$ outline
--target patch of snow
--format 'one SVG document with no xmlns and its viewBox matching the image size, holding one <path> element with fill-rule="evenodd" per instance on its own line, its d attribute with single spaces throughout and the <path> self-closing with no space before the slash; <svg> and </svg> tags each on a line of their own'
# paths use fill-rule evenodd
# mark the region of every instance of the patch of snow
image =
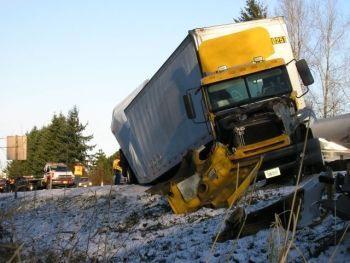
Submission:
<svg viewBox="0 0 350 263">
<path fill-rule="evenodd" d="M 261 230 L 257 234 L 213 245 L 213 239 L 218 232 L 226 213 L 226 209 L 203 208 L 194 213 L 182 215 L 173 214 L 165 198 L 158 196 L 152 196 L 146 193 L 147 187 L 135 185 L 97 187 L 44 190 L 18 193 L 18 198 L 14 199 L 14 193 L 0 193 L 0 224 L 7 229 L 7 241 L 22 243 L 21 259 L 47 260 L 50 256 L 58 261 L 73 260 L 85 262 L 95 260 L 117 262 L 250 262 L 268 262 L 273 255 L 273 249 L 281 243 L 276 235 L 275 228 Z M 335 247 L 324 248 L 320 253 L 313 254 L 318 248 L 317 241 L 321 236 L 344 226 L 345 222 L 329 215 L 320 225 L 297 230 L 294 246 L 289 255 L 288 261 L 302 261 L 301 253 L 309 262 L 328 262 Z M 253 211 L 277 200 L 282 196 L 295 190 L 293 186 L 259 189 L 253 193 L 253 203 L 248 209 Z M 349 247 L 350 243 L 349 238 L 345 238 L 334 258 L 334 262 L 346 262 L 350 254 Z M 243 200 L 237 205 L 245 205 Z M 0 246 L 3 241 L 0 234 Z"/>
</svg>

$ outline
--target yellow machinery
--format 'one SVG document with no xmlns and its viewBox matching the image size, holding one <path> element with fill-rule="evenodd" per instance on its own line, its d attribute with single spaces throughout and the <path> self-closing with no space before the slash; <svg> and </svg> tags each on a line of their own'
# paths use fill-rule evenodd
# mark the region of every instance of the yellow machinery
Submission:
<svg viewBox="0 0 350 263">
<path fill-rule="evenodd" d="M 194 152 L 193 159 L 196 169 L 193 175 L 178 183 L 171 183 L 168 198 L 169 203 L 172 209 L 176 214 L 192 212 L 203 206 L 209 206 L 217 208 L 221 207 L 225 207 L 238 200 L 250 184 L 256 175 L 261 164 L 262 157 L 256 158 L 242 162 L 237 162 L 231 161 L 232 157 L 228 152 L 228 148 L 217 142 L 212 153 L 208 159 L 204 161 L 198 160 L 198 152 Z"/>
</svg>

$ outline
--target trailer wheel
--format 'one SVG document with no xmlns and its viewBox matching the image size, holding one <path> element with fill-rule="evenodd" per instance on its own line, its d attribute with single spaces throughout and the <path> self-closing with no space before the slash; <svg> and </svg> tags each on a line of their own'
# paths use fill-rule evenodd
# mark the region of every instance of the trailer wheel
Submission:
<svg viewBox="0 0 350 263">
<path fill-rule="evenodd" d="M 136 178 L 133 172 L 129 166 L 126 170 L 126 175 L 127 183 L 130 184 L 136 184 L 138 183 Z"/>
</svg>

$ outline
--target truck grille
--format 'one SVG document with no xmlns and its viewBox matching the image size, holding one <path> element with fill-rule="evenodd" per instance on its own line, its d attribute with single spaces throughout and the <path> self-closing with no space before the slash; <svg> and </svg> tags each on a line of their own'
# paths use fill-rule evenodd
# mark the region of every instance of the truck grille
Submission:
<svg viewBox="0 0 350 263">
<path fill-rule="evenodd" d="M 251 121 L 244 125 L 244 124 L 239 126 L 234 129 L 235 135 L 236 145 L 242 146 L 242 144 L 247 145 L 256 143 L 282 135 L 284 130 L 282 122 L 277 120 L 269 119 L 260 119 L 262 120 Z"/>
<path fill-rule="evenodd" d="M 71 178 L 71 175 L 65 174 L 59 174 L 58 177 L 61 178 Z"/>
</svg>

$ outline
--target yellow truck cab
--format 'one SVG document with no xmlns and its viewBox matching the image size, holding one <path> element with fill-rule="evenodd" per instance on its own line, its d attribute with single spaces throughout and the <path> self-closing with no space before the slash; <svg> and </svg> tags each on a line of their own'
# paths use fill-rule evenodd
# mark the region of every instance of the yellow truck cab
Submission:
<svg viewBox="0 0 350 263">
<path fill-rule="evenodd" d="M 196 29 L 190 32 L 197 41 L 199 62 L 201 62 L 203 76 L 200 90 L 203 96 L 205 112 L 210 123 L 213 136 L 216 141 L 228 146 L 232 160 L 238 160 L 264 154 L 264 158 L 259 175 L 266 178 L 277 176 L 284 172 L 294 173 L 290 171 L 299 161 L 304 141 L 307 142 L 307 155 L 305 159 L 306 166 L 310 165 L 319 170 L 323 164 L 318 140 L 312 138 L 312 132 L 305 138 L 307 128 L 306 121 L 312 117 L 312 111 L 305 107 L 299 76 L 306 87 L 313 83 L 313 79 L 305 60 L 295 61 L 292 52 L 283 18 L 276 18 Z M 192 106 L 191 100 L 194 94 L 189 92 L 184 98 L 189 119 L 194 119 L 196 110 Z"/>
</svg>

